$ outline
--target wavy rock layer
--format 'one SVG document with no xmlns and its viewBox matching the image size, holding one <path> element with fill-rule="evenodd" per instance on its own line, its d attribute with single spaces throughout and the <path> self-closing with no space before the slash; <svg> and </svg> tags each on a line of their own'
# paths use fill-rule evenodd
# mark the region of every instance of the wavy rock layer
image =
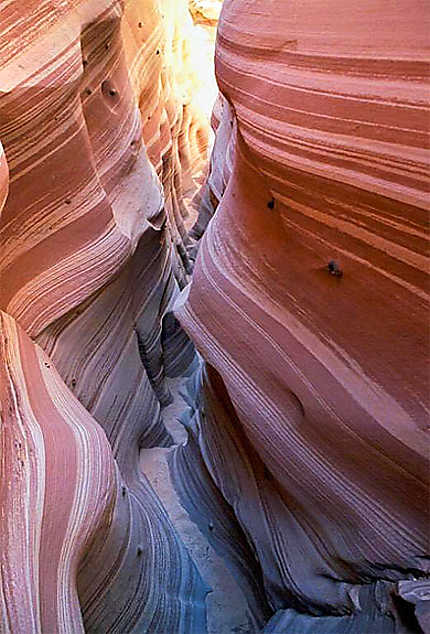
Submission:
<svg viewBox="0 0 430 634">
<path fill-rule="evenodd" d="M 200 632 L 205 628 L 204 600 L 205 590 L 185 550 L 176 540 L 174 530 L 149 485 L 141 478 L 128 478 L 127 487 L 113 459 L 111 448 L 102 429 L 67 388 L 46 354 L 28 338 L 11 317 L 1 312 L 1 400 L 4 413 L 1 440 L 2 461 L 1 486 L 1 580 L 2 632 L 81 632 L 85 631 L 110 632 L 142 631 L 165 632 L 169 631 Z M 136 462 L 137 456 L 128 456 L 132 465 Z"/>
<path fill-rule="evenodd" d="M 8 2 L 0 19 L 0 132 L 10 169 L 9 194 L 0 221 L 1 374 L 1 454 L 0 511 L 1 523 L 0 632 L 158 632 L 205 632 L 204 599 L 207 589 L 148 482 L 139 471 L 139 447 L 170 444 L 170 438 L 160 419 L 160 408 L 171 400 L 165 378 L 192 371 L 195 352 L 171 313 L 172 303 L 187 279 L 186 231 L 194 219 L 193 200 L 204 175 L 208 134 L 206 119 L 192 105 L 198 82 L 190 66 L 186 29 L 194 28 L 186 4 L 176 0 L 28 2 Z M 8 186 L 7 168 L 3 153 L 0 157 L 0 185 L 3 202 Z"/>
<path fill-rule="evenodd" d="M 176 314 L 208 364 L 200 410 L 192 424 L 211 483 L 194 482 L 185 490 L 181 479 L 193 461 L 193 447 L 178 449 L 173 467 L 183 502 L 191 506 L 202 488 L 215 485 L 247 538 L 248 557 L 256 559 L 264 581 L 265 600 L 274 616 L 267 626 L 267 632 L 364 632 L 419 631 L 418 618 L 424 629 L 428 546 L 428 447 L 426 439 L 428 391 L 426 358 L 428 305 L 426 269 L 427 116 L 424 51 L 427 28 L 424 2 L 360 2 L 348 7 L 336 0 L 302 1 L 226 0 L 220 19 L 216 60 L 218 81 L 225 100 L 219 129 L 219 146 L 235 157 L 231 169 L 215 148 L 209 188 L 221 203 L 202 240 L 192 283 L 176 307 Z M 247 593 L 256 613 L 256 593 Z M 212 514 L 221 513 L 214 496 Z M 250 585 L 251 572 L 240 578 Z"/>
<path fill-rule="evenodd" d="M 149 225 L 160 226 L 163 205 L 169 217 L 168 230 L 179 249 L 184 235 L 184 194 L 193 188 L 192 177 L 204 157 L 207 132 L 200 119 L 192 115 L 190 101 L 192 83 L 179 63 L 183 47 L 178 32 L 186 14 L 183 6 L 170 2 L 163 15 L 156 0 L 142 4 L 128 1 L 123 11 L 119 2 L 81 3 L 64 3 L 61 10 L 54 5 L 45 15 L 40 15 L 30 2 L 21 20 L 22 3 L 12 3 L 3 19 L 3 30 L 12 29 L 3 41 L 1 80 L 3 91 L 0 108 L 0 132 L 10 167 L 10 193 L 2 221 L 1 304 L 34 336 L 48 325 L 107 283 L 132 254 L 140 237 Z M 154 163 L 161 173 L 166 199 L 165 206 L 160 189 L 142 144 L 142 134 Z M 172 87 L 174 69 L 178 72 L 178 83 Z M 85 285 L 79 276 L 83 269 L 86 273 Z"/>
</svg>

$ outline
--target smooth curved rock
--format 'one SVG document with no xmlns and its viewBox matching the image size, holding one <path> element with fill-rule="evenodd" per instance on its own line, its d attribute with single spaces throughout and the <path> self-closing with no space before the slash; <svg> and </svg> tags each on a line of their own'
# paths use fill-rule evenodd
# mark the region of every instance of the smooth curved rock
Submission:
<svg viewBox="0 0 430 634">
<path fill-rule="evenodd" d="M 2 632 L 84 632 L 75 580 L 80 562 L 84 552 L 107 521 L 114 503 L 117 476 L 106 437 L 79 403 L 68 392 L 47 356 L 31 342 L 10 316 L 1 312 L 1 391 L 2 413 L 1 443 L 2 463 L 0 500 L 1 508 L 1 611 Z"/>
<path fill-rule="evenodd" d="M 205 170 L 208 124 L 192 103 L 196 85 L 181 25 L 193 25 L 185 3 L 170 1 L 65 0 L 46 4 L 13 1 L 2 11 L 0 61 L 0 132 L 10 169 L 9 195 L 0 220 L 0 301 L 3 343 L 1 401 L 8 418 L 1 428 L 1 537 L 0 632 L 158 632 L 205 632 L 205 597 L 208 590 L 139 466 L 139 447 L 170 444 L 170 437 L 160 419 L 160 408 L 170 400 L 165 378 L 188 372 L 193 367 L 194 349 L 171 314 L 172 303 L 187 279 L 186 226 L 194 221 L 193 200 Z M 7 193 L 7 169 L 3 153 L 0 157 L 0 191 Z M 45 347 L 48 358 L 28 335 Z M 17 574 L 24 578 L 25 588 L 19 587 Z"/>
<path fill-rule="evenodd" d="M 206 590 L 153 491 L 144 479 L 136 473 L 124 481 L 113 459 L 111 448 L 103 431 L 63 382 L 48 356 L 30 340 L 10 316 L 1 312 L 1 398 L 3 413 L 1 435 L 2 472 L 0 482 L 1 632 L 84 632 L 128 632 L 135 631 L 156 632 L 179 631 L 201 633 L 205 627 L 204 599 Z M 129 456 L 130 464 L 136 464 L 138 456 Z"/>
<path fill-rule="evenodd" d="M 204 391 L 205 413 L 197 423 L 199 443 L 208 473 L 234 512 L 262 571 L 267 600 L 276 617 L 267 631 L 294 632 L 400 632 L 412 606 L 395 599 L 400 582 L 425 577 L 428 542 L 428 400 L 427 355 L 428 284 L 426 259 L 427 109 L 425 50 L 427 12 L 423 2 L 360 2 L 350 6 L 336 0 L 300 1 L 226 0 L 220 19 L 216 59 L 218 84 L 229 105 L 223 116 L 234 115 L 234 165 L 221 201 L 201 243 L 192 283 L 178 303 L 175 313 L 209 365 Z M 192 488 L 181 494 L 185 504 L 193 502 Z M 222 183 L 216 163 L 212 183 Z"/>
<path fill-rule="evenodd" d="M 202 116 L 194 113 L 191 105 L 192 83 L 181 66 L 185 66 L 180 36 L 180 25 L 187 15 L 184 5 L 171 2 L 162 15 L 156 0 L 145 3 L 105 1 L 93 4 L 83 2 L 52 4 L 41 20 L 33 3 L 23 8 L 18 1 L 10 4 L 2 22 L 3 30 L 10 28 L 8 45 L 1 58 L 0 134 L 8 158 L 11 175 L 10 194 L 2 220 L 1 305 L 33 335 L 86 299 L 110 280 L 132 254 L 140 237 L 149 225 L 159 226 L 164 201 L 159 182 L 148 161 L 141 134 L 156 165 L 162 172 L 169 231 L 175 245 L 185 238 L 184 217 L 188 212 L 183 199 L 197 188 L 192 176 L 205 166 L 207 127 Z M 154 134 L 159 137 L 157 159 L 152 149 Z"/>
<path fill-rule="evenodd" d="M 207 180 L 208 125 L 194 100 L 205 91 L 192 64 L 198 28 L 213 36 L 216 0 L 191 0 L 190 6 L 179 0 L 13 0 L 5 4 L 0 21 L 0 134 L 10 166 L 0 152 L 0 204 L 10 192 L 0 219 L 0 632 L 137 632 L 201 634 L 207 629 L 204 600 L 208 590 L 139 466 L 139 447 L 167 446 L 171 442 L 159 412 L 170 400 L 166 377 L 191 374 L 197 365 L 194 350 L 172 313 L 179 289 L 187 286 L 197 249 L 199 253 L 193 282 L 178 301 L 175 312 L 207 361 L 205 369 L 189 385 L 191 420 L 183 413 L 190 440 L 169 456 L 181 500 L 212 545 L 223 554 L 248 599 L 253 631 L 370 634 L 417 632 L 428 627 L 428 451 L 425 435 L 428 426 L 426 224 L 428 98 L 425 89 L 428 16 L 423 0 L 363 0 L 350 7 L 337 0 L 225 0 L 218 37 L 217 72 L 221 93 L 212 118 L 217 135 Z"/>
</svg>

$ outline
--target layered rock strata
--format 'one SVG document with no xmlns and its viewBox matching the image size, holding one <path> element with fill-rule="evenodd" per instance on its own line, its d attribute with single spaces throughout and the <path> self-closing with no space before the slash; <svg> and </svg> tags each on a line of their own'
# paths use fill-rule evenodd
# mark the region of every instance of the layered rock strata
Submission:
<svg viewBox="0 0 430 634">
<path fill-rule="evenodd" d="M 193 199 L 206 170 L 207 122 L 191 101 L 199 83 L 189 64 L 189 46 L 183 32 L 193 24 L 184 2 L 77 0 L 61 2 L 12 2 L 2 9 L 0 21 L 0 134 L 9 164 L 9 193 L 0 223 L 1 393 L 1 456 L 0 511 L 1 525 L 0 632 L 196 632 L 205 631 L 205 585 L 139 466 L 139 448 L 171 443 L 160 417 L 160 410 L 170 399 L 165 377 L 191 372 L 195 358 L 193 349 L 171 313 L 172 304 L 190 269 L 186 254 L 187 226 L 193 223 Z M 2 154 L 0 166 L 0 184 L 7 193 L 7 166 Z"/>
<path fill-rule="evenodd" d="M 362 2 L 347 6 L 339 1 L 225 0 L 219 26 L 216 59 L 217 76 L 225 105 L 219 127 L 219 148 L 231 147 L 222 160 L 215 149 L 209 186 L 220 205 L 201 242 L 192 283 L 175 308 L 177 316 L 207 362 L 200 401 L 191 423 L 192 443 L 177 450 L 171 465 L 182 500 L 192 512 L 198 498 L 205 494 L 210 506 L 198 520 L 203 531 L 213 522 L 213 544 L 224 550 L 247 592 L 258 628 L 266 624 L 266 632 L 303 634 L 307 632 L 419 632 L 428 625 L 428 477 L 427 274 L 428 102 L 425 54 L 428 13 L 421 2 Z M 183 480 L 196 460 L 196 442 L 203 460 L 199 479 Z M 240 530 L 249 547 L 239 555 L 230 538 Z M 248 589 L 261 577 L 264 597 Z M 224 159 L 233 155 L 232 169 Z"/>
<path fill-rule="evenodd" d="M 221 93 L 212 118 L 217 135 L 205 186 L 208 133 L 205 117 L 193 105 L 202 81 L 192 68 L 194 27 L 213 35 L 218 1 L 191 0 L 194 25 L 184 2 L 173 0 L 63 0 L 44 2 L 6 2 L 0 20 L 0 134 L 9 164 L 0 153 L 0 202 L 8 198 L 0 219 L 0 632 L 177 632 L 201 634 L 206 630 L 205 585 L 139 465 L 139 449 L 172 443 L 159 412 L 171 401 L 166 377 L 191 374 L 184 419 L 189 441 L 168 455 L 179 496 L 214 548 L 224 556 L 248 601 L 250 628 L 278 634 L 420 632 L 429 627 L 426 410 L 427 280 L 426 276 L 427 98 L 425 93 L 427 17 L 424 2 L 361 2 L 351 7 L 334 0 L 225 0 L 218 37 L 217 72 Z M 180 288 L 186 287 L 198 246 L 199 252 L 194 279 L 177 301 L 175 313 L 207 362 L 199 372 L 193 348 L 171 312 Z"/>
</svg>

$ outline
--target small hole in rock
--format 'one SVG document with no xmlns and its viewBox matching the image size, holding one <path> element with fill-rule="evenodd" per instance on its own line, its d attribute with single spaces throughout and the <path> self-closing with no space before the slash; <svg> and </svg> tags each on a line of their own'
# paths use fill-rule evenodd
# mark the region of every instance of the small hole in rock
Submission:
<svg viewBox="0 0 430 634">
<path fill-rule="evenodd" d="M 272 210 L 273 210 L 275 206 L 275 201 L 273 197 L 267 204 L 267 207 Z"/>
<path fill-rule="evenodd" d="M 119 94 L 113 83 L 110 79 L 105 79 L 101 84 L 101 92 L 105 98 L 113 99 L 110 103 L 112 106 L 116 105 L 119 100 L 118 98 Z"/>
<path fill-rule="evenodd" d="M 328 262 L 327 268 L 330 274 L 337 277 L 341 277 L 343 276 L 343 272 L 339 267 L 339 266 L 336 261 L 332 260 Z"/>
</svg>

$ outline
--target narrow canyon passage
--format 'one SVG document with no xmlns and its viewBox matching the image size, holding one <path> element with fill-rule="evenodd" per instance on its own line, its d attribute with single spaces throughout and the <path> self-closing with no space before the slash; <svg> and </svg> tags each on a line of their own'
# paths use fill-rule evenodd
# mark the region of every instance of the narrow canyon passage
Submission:
<svg viewBox="0 0 430 634">
<path fill-rule="evenodd" d="M 0 3 L 0 385 L 0 634 L 409 634 L 430 632 L 428 381 L 428 40 L 430 13 L 422 0 L 360 0 L 354 6 L 331 0 L 10 0 Z"/>
</svg>

